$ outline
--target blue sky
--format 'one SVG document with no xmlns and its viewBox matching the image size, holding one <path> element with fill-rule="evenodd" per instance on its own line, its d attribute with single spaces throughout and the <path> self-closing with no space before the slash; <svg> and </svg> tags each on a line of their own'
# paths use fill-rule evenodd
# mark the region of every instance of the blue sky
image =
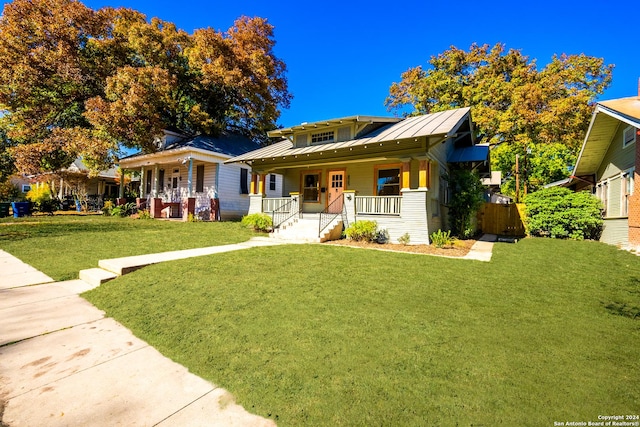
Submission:
<svg viewBox="0 0 640 427">
<path fill-rule="evenodd" d="M 638 3 L 632 0 L 583 1 L 545 0 L 519 2 L 507 1 L 472 1 L 464 0 L 453 2 L 427 0 L 381 1 L 314 1 L 204 0 L 84 0 L 84 4 L 95 9 L 105 6 L 125 6 L 141 11 L 149 18 L 156 17 L 173 22 L 180 28 L 190 33 L 197 28 L 209 27 L 225 31 L 241 15 L 266 17 L 275 28 L 276 54 L 287 63 L 289 88 L 294 97 L 290 109 L 283 111 L 279 123 L 286 127 L 305 122 L 354 115 L 392 115 L 384 105 L 391 83 L 399 81 L 402 72 L 417 65 L 426 66 L 430 57 L 446 50 L 452 45 L 466 50 L 473 43 L 494 45 L 499 42 L 537 60 L 539 68 L 546 65 L 554 53 L 581 54 L 604 58 L 607 64 L 615 64 L 612 84 L 600 100 L 637 95 L 640 75 L 640 34 L 637 23 Z"/>
</svg>

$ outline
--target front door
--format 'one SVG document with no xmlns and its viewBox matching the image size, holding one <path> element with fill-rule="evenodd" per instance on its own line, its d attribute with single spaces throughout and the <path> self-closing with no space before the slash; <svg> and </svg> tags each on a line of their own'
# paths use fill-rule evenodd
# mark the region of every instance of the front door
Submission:
<svg viewBox="0 0 640 427">
<path fill-rule="evenodd" d="M 341 213 L 343 208 L 343 201 L 342 196 L 344 189 L 344 178 L 345 174 L 344 171 L 330 171 L 328 175 L 329 184 L 328 189 L 327 195 L 328 213 Z"/>
</svg>

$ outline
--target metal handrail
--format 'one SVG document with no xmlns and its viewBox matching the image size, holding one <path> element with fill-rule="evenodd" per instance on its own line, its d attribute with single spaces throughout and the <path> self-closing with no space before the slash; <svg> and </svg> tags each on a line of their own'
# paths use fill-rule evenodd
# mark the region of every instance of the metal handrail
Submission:
<svg viewBox="0 0 640 427">
<path fill-rule="evenodd" d="M 301 203 L 299 204 L 297 210 L 291 208 L 294 202 L 298 201 L 298 197 L 293 197 L 290 201 L 282 205 L 276 209 L 272 211 L 272 229 L 274 230 L 280 227 L 284 223 L 295 216 L 302 217 Z"/>
<path fill-rule="evenodd" d="M 329 204 L 324 210 L 320 212 L 319 226 L 318 237 L 320 237 L 323 230 L 327 228 L 333 221 L 333 220 L 339 216 L 343 216 L 343 220 L 346 216 L 344 200 L 344 195 L 342 194 Z M 334 205 L 337 201 L 342 201 L 342 208 L 341 212 L 337 213 L 333 212 L 329 212 Z"/>
</svg>

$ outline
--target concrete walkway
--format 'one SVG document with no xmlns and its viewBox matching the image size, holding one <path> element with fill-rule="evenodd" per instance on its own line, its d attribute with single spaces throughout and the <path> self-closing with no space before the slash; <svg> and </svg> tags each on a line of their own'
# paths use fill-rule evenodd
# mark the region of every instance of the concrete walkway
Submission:
<svg viewBox="0 0 640 427">
<path fill-rule="evenodd" d="M 99 261 L 100 269 L 91 269 L 101 277 L 92 276 L 85 279 L 54 283 L 52 279 L 0 249 L 0 379 L 0 418 L 2 427 L 43 426 L 92 426 L 115 425 L 168 426 L 274 426 L 273 421 L 252 415 L 235 403 L 228 392 L 188 372 L 186 368 L 168 359 L 78 295 L 97 286 L 104 281 L 150 264 L 255 247 L 284 244 L 276 239 L 256 238 L 244 243 Z M 495 237 L 487 235 L 478 241 L 465 258 L 489 262 Z"/>
<path fill-rule="evenodd" d="M 44 426 L 103 426 L 107 425 L 174 426 L 274 426 L 272 421 L 250 414 L 234 402 L 232 396 L 223 389 L 192 374 L 184 367 L 171 361 L 78 295 L 94 287 L 81 280 L 53 283 L 52 279 L 25 264 L 4 251 L 0 251 L 0 387 L 0 417 L 3 426 L 17 427 Z"/>
</svg>

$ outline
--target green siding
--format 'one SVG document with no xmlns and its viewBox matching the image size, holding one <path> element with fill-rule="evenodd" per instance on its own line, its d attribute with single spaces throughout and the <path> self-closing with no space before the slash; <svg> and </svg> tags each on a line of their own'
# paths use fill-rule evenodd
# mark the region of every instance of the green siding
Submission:
<svg viewBox="0 0 640 427">
<path fill-rule="evenodd" d="M 605 219 L 602 234 L 600 241 L 609 244 L 623 247 L 628 244 L 628 220 L 625 218 L 620 218 L 616 219 Z"/>
<path fill-rule="evenodd" d="M 634 166 L 635 162 L 635 143 L 630 144 L 626 147 L 622 148 L 623 131 L 627 126 L 621 123 L 616 132 L 611 142 L 608 150 L 597 172 L 596 181 L 598 182 L 616 175 Z"/>
</svg>

